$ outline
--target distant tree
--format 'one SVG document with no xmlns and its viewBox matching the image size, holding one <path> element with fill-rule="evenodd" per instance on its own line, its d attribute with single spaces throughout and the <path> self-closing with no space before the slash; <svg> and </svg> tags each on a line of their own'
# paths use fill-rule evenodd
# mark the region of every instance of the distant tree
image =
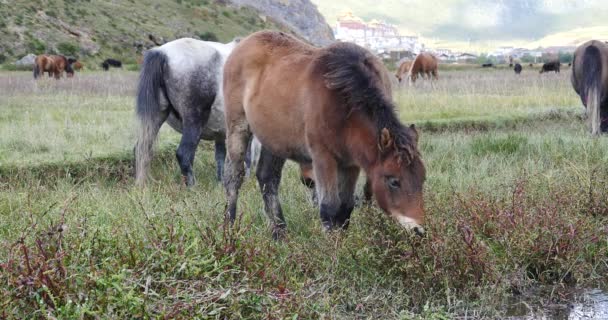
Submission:
<svg viewBox="0 0 608 320">
<path fill-rule="evenodd" d="M 560 62 L 565 64 L 570 63 L 572 62 L 573 58 L 573 54 L 569 52 L 564 52 L 560 51 L 558 54 L 558 58 Z"/>
<path fill-rule="evenodd" d="M 535 63 L 536 58 L 531 55 L 526 53 L 526 54 L 523 55 L 520 60 L 524 63 Z"/>
</svg>

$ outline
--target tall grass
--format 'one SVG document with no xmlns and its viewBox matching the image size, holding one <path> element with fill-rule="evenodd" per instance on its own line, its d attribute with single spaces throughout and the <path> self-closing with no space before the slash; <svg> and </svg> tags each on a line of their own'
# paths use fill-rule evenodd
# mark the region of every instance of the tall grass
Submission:
<svg viewBox="0 0 608 320">
<path fill-rule="evenodd" d="M 280 194 L 288 226 L 287 240 L 272 242 L 255 179 L 245 180 L 239 203 L 239 218 L 235 228 L 227 228 L 223 218 L 224 206 L 223 188 L 214 180 L 214 163 L 208 143 L 201 147 L 195 163 L 198 184 L 189 190 L 181 186 L 174 152 L 177 135 L 168 130 L 161 133 L 159 148 L 152 170 L 153 180 L 146 190 L 132 186 L 132 93 L 134 74 L 116 73 L 109 83 L 92 75 L 73 82 L 44 82 L 49 89 L 35 91 L 28 80 L 16 74 L 1 74 L 0 80 L 11 92 L 0 100 L 0 118 L 0 250 L 0 318 L 54 317 L 59 318 L 246 318 L 250 319 L 315 318 L 364 318 L 441 319 L 464 315 L 494 318 L 504 316 L 509 297 L 539 285 L 590 285 L 605 280 L 608 252 L 608 204 L 604 201 L 608 190 L 608 140 L 589 138 L 575 98 L 567 91 L 566 75 L 543 79 L 528 75 L 521 79 L 498 73 L 461 71 L 445 74 L 433 89 L 426 84 L 396 92 L 402 118 L 422 124 L 421 151 L 429 173 L 426 185 L 427 236 L 421 239 L 402 230 L 373 205 L 356 208 L 349 231 L 324 234 L 307 190 L 299 183 L 297 167 L 290 163 L 285 169 Z M 88 82 L 96 84 L 98 91 L 85 89 Z M 23 80 L 24 86 L 5 84 Z M 118 84 L 115 94 L 106 88 Z M 36 149 L 37 144 L 47 146 L 47 151 Z M 448 111 L 434 112 L 434 106 Z"/>
</svg>

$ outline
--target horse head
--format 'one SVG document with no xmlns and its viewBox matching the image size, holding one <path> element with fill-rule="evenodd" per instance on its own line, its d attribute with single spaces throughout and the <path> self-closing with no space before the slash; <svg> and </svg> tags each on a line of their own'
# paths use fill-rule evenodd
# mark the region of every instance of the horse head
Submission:
<svg viewBox="0 0 608 320">
<path fill-rule="evenodd" d="M 379 139 L 379 159 L 371 169 L 369 175 L 372 191 L 375 196 L 379 206 L 404 227 L 413 230 L 419 234 L 425 233 L 421 226 L 424 220 L 423 186 L 426 178 L 426 174 L 424 165 L 417 149 L 418 132 L 412 124 L 410 127 L 402 127 L 392 131 L 387 128 L 382 128 Z"/>
</svg>

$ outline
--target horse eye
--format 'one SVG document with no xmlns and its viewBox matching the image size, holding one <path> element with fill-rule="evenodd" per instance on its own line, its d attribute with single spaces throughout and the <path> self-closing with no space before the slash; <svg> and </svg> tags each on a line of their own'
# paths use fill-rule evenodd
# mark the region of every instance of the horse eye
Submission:
<svg viewBox="0 0 608 320">
<path fill-rule="evenodd" d="M 389 187 L 389 188 L 394 189 L 399 189 L 401 186 L 399 179 L 398 179 L 394 177 L 387 177 L 387 183 Z"/>
</svg>

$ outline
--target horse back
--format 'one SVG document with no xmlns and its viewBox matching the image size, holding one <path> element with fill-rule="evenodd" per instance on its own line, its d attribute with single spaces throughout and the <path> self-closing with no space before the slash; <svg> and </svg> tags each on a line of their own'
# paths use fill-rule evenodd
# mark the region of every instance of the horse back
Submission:
<svg viewBox="0 0 608 320">
<path fill-rule="evenodd" d="M 583 74 L 585 61 L 584 60 L 585 54 L 591 47 L 595 47 L 599 52 L 599 56 L 601 64 L 600 77 L 603 88 L 605 94 L 608 94 L 608 45 L 601 41 L 592 40 L 583 44 L 576 49 L 574 53 L 574 58 L 572 66 L 572 83 L 576 91 L 580 94 L 579 88 L 584 79 L 585 75 Z"/>
<path fill-rule="evenodd" d="M 275 154 L 294 159 L 307 157 L 303 139 L 308 115 L 305 110 L 311 105 L 318 105 L 321 96 L 325 95 L 323 78 L 314 78 L 313 61 L 318 50 L 282 32 L 260 31 L 240 41 L 226 61 L 224 69 L 224 92 L 227 124 L 233 121 L 242 121 L 244 116 L 254 134 L 266 148 L 270 149 Z"/>
</svg>

